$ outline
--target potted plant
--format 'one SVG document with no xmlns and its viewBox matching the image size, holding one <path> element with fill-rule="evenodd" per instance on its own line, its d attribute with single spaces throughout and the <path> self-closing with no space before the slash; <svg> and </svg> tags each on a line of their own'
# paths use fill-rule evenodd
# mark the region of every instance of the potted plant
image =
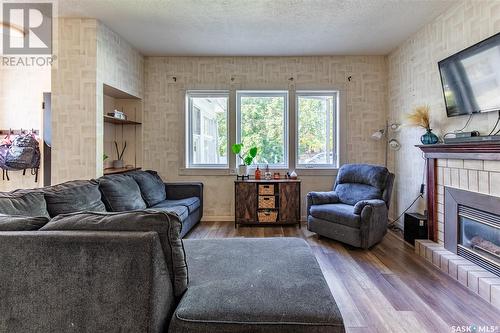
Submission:
<svg viewBox="0 0 500 333">
<path fill-rule="evenodd" d="M 421 127 L 425 129 L 426 133 L 420 137 L 423 144 L 434 144 L 438 143 L 439 139 L 432 131 L 430 127 L 430 107 L 426 105 L 424 106 L 420 106 L 415 108 L 413 112 L 407 115 L 408 125 L 412 126 Z"/>
<path fill-rule="evenodd" d="M 127 147 L 127 142 L 125 141 L 122 149 L 120 153 L 118 146 L 118 144 L 116 141 L 114 142 L 117 155 L 117 160 L 114 160 L 113 163 L 113 168 L 117 169 L 122 168 L 124 167 L 124 163 L 123 158 L 124 153 Z"/>
<path fill-rule="evenodd" d="M 242 152 L 243 147 L 243 143 L 232 144 L 232 152 L 239 157 L 242 162 L 243 163 L 238 166 L 237 172 L 238 176 L 247 176 L 248 174 L 248 166 L 252 164 L 253 160 L 256 156 L 258 151 L 257 147 L 252 147 L 245 153 Z"/>
<path fill-rule="evenodd" d="M 112 167 L 112 162 L 109 161 L 109 156 L 105 153 L 103 153 L 103 163 L 104 169 L 111 167 Z"/>
</svg>

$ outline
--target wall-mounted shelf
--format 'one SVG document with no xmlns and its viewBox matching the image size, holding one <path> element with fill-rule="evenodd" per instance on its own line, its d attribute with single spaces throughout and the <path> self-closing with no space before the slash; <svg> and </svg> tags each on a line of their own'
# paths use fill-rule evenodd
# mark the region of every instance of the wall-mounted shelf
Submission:
<svg viewBox="0 0 500 333">
<path fill-rule="evenodd" d="M 105 122 L 122 125 L 139 125 L 142 123 L 138 122 L 129 120 L 125 120 L 121 119 L 106 115 L 104 115 L 104 122 Z"/>
<path fill-rule="evenodd" d="M 143 164 L 142 159 L 143 159 L 142 134 L 143 104 L 141 99 L 126 92 L 105 84 L 103 86 L 103 153 L 111 158 L 103 163 L 103 173 L 108 174 L 125 172 L 137 169 Z M 115 160 L 118 156 L 116 145 L 121 149 L 127 145 L 122 157 L 123 164 L 130 167 L 126 169 L 115 169 L 111 168 L 111 161 Z M 126 116 L 127 120 L 116 118 L 114 116 L 115 111 L 121 112 Z"/>
</svg>

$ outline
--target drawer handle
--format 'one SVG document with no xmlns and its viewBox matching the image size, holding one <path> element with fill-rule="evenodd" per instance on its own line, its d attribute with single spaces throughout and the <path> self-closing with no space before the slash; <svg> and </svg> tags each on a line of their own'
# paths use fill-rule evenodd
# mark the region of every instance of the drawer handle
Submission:
<svg viewBox="0 0 500 333">
<path fill-rule="evenodd" d="M 268 189 L 269 187 L 269 185 L 264 185 L 263 187 Z"/>
<path fill-rule="evenodd" d="M 270 200 L 270 198 L 264 198 L 265 202 L 266 201 Z"/>
</svg>

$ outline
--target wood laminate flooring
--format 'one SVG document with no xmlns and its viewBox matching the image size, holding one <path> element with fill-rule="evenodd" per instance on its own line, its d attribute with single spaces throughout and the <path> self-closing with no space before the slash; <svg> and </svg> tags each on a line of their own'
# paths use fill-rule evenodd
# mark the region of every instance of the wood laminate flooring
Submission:
<svg viewBox="0 0 500 333">
<path fill-rule="evenodd" d="M 188 239 L 242 237 L 299 237 L 305 239 L 310 245 L 320 265 L 345 321 L 347 332 L 357 333 L 366 332 L 454 332 L 453 326 L 485 325 L 499 327 L 487 332 L 500 332 L 500 311 L 414 253 L 414 248 L 390 231 L 381 243 L 368 250 L 356 249 L 317 235 L 308 231 L 303 224 L 301 229 L 293 226 L 277 227 L 240 227 L 235 230 L 233 222 L 202 222 L 188 234 Z"/>
</svg>

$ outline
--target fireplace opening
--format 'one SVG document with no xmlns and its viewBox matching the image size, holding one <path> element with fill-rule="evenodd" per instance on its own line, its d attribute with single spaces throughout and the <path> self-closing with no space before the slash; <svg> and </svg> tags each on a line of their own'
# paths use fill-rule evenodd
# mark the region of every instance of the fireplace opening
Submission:
<svg viewBox="0 0 500 333">
<path fill-rule="evenodd" d="M 452 188 L 446 188 L 445 193 L 445 248 L 456 253 L 461 256 L 495 274 L 500 276 L 500 198 L 478 193 Z"/>
<path fill-rule="evenodd" d="M 500 267 L 500 216 L 488 213 L 465 206 L 459 205 L 458 212 L 459 210 L 459 235 L 457 253 L 461 255 L 491 271 L 498 274 L 495 268 Z"/>
</svg>

